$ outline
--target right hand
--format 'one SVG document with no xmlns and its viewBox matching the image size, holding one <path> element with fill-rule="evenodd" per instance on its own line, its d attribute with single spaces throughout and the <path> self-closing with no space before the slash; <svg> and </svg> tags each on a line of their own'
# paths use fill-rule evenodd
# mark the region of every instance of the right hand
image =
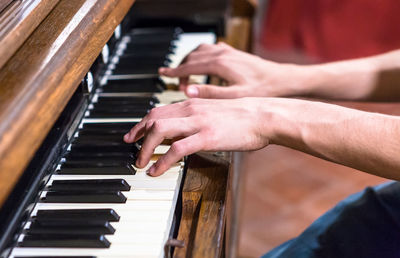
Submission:
<svg viewBox="0 0 400 258">
<path fill-rule="evenodd" d="M 148 164 L 155 149 L 164 139 L 173 139 L 174 141 L 169 150 L 153 164 L 147 173 L 153 176 L 161 175 L 172 165 L 187 155 L 200 151 L 230 151 L 235 150 L 246 151 L 259 149 L 268 145 L 274 136 L 274 125 L 269 123 L 270 113 L 267 99 L 261 98 L 247 98 L 215 100 L 193 98 L 185 101 L 155 108 L 147 115 L 124 136 L 124 142 L 131 143 L 145 137 L 136 163 L 136 167 L 143 168 Z"/>
<path fill-rule="evenodd" d="M 209 98 L 228 98 L 251 97 L 268 97 L 298 95 L 303 93 L 301 82 L 306 70 L 300 66 L 289 64 L 281 64 L 265 60 L 261 58 L 235 49 L 223 43 L 219 43 L 214 45 L 206 44 L 201 45 L 187 56 L 177 68 L 159 68 L 160 75 L 171 77 L 179 77 L 180 81 L 180 89 L 185 92 L 188 97 Z M 224 87 L 212 85 L 190 85 L 188 79 L 190 75 L 200 75 L 213 75 L 221 78 L 226 81 L 229 87 Z"/>
</svg>

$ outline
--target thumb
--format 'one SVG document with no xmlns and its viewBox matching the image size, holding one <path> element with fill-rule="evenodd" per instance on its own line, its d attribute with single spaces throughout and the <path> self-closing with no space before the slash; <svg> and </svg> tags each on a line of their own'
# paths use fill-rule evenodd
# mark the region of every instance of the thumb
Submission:
<svg viewBox="0 0 400 258">
<path fill-rule="evenodd" d="M 225 98 L 236 98 L 241 97 L 242 90 L 240 86 L 232 86 L 226 87 L 222 86 L 206 85 L 197 84 L 195 85 L 190 85 L 186 87 L 185 92 L 186 95 L 191 98 L 211 98 L 209 99 L 216 98 L 222 99 Z"/>
</svg>

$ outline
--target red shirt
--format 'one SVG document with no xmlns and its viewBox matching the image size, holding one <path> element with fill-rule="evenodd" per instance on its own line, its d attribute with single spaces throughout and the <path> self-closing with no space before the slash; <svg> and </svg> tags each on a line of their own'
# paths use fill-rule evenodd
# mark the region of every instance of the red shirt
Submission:
<svg viewBox="0 0 400 258">
<path fill-rule="evenodd" d="M 360 57 L 377 54 L 395 49 L 400 48 L 400 0 L 280 0 L 269 0 L 267 17 L 264 21 L 264 29 L 261 39 L 261 44 L 269 50 L 286 51 L 296 50 L 306 55 L 321 61 L 330 61 Z"/>
</svg>

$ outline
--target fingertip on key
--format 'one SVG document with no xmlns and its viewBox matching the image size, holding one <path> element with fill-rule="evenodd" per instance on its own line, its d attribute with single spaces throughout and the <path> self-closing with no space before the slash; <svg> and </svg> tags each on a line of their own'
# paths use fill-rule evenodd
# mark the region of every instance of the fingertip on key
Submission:
<svg viewBox="0 0 400 258">
<path fill-rule="evenodd" d="M 153 165 L 145 172 L 150 176 L 154 176 L 155 170 L 155 166 Z"/>
<path fill-rule="evenodd" d="M 167 72 L 167 68 L 165 67 L 160 67 L 158 71 L 159 71 L 159 74 L 165 74 Z"/>
<path fill-rule="evenodd" d="M 130 134 L 128 133 L 124 135 L 124 140 L 125 142 L 129 142 Z"/>
</svg>

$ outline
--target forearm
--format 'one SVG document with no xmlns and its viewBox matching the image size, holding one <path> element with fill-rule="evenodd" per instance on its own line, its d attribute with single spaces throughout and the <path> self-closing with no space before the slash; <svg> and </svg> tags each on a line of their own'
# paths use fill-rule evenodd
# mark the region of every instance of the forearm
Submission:
<svg viewBox="0 0 400 258">
<path fill-rule="evenodd" d="M 297 100 L 270 99 L 264 107 L 265 112 L 269 118 L 264 124 L 265 131 L 272 135 L 270 139 L 272 143 L 286 146 L 322 158 L 380 176 L 400 180 L 400 118 L 396 117 L 359 111 L 323 103 Z"/>
<path fill-rule="evenodd" d="M 302 95 L 326 98 L 330 99 L 353 100 L 391 101 L 400 100 L 400 50 L 372 57 L 330 63 L 300 67 L 299 68 L 305 74 L 302 78 L 300 88 L 303 90 Z"/>
</svg>

